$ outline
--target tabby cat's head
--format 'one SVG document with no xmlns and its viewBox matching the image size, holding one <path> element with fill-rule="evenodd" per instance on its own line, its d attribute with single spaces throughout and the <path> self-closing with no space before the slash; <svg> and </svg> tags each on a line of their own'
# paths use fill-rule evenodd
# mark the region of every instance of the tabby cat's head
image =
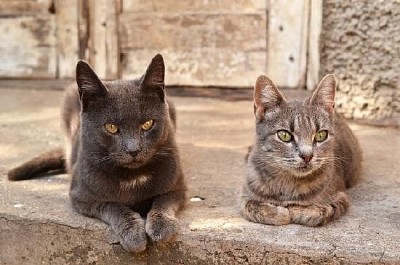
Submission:
<svg viewBox="0 0 400 265">
<path fill-rule="evenodd" d="M 168 106 L 165 99 L 164 86 L 164 64 L 163 57 L 158 54 L 153 58 L 144 75 L 138 80 L 101 81 L 89 65 L 83 61 L 77 62 L 76 75 L 81 103 L 81 109 L 82 143 L 87 152 L 100 164 L 134 168 L 144 164 L 151 157 L 156 153 L 158 145 L 164 140 L 169 122 Z"/>
<path fill-rule="evenodd" d="M 261 76 L 257 79 L 254 91 L 254 108 L 256 119 L 256 132 L 257 136 L 256 151 L 256 155 L 252 158 L 257 166 L 264 167 L 271 172 L 277 172 L 288 173 L 295 177 L 304 177 L 317 170 L 321 169 L 330 164 L 334 163 L 333 142 L 335 134 L 334 129 L 334 105 L 336 85 L 336 80 L 334 75 L 327 75 L 322 80 L 315 91 L 312 96 L 303 102 L 287 102 L 282 94 L 274 83 L 267 76 Z"/>
</svg>

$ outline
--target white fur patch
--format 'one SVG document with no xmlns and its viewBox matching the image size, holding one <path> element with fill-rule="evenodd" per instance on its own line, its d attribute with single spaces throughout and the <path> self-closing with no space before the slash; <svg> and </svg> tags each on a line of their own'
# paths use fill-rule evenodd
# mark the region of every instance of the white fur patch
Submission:
<svg viewBox="0 0 400 265">
<path fill-rule="evenodd" d="M 141 186 L 148 182 L 150 178 L 150 176 L 146 175 L 143 175 L 139 176 L 134 179 L 127 181 L 121 181 L 120 184 L 120 188 L 124 190 L 129 190 L 133 189 L 138 186 Z"/>
</svg>

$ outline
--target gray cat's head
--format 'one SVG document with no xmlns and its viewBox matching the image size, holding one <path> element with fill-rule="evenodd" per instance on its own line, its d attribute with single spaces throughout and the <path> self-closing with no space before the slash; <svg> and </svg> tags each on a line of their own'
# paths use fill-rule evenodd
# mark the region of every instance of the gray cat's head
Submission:
<svg viewBox="0 0 400 265">
<path fill-rule="evenodd" d="M 274 83 L 267 76 L 261 76 L 257 79 L 254 91 L 254 108 L 256 119 L 256 126 L 257 142 L 255 148 L 255 154 L 252 159 L 254 164 L 262 170 L 266 170 L 267 172 L 289 174 L 295 177 L 304 177 L 328 165 L 332 164 L 334 157 L 333 151 L 334 147 L 334 105 L 336 85 L 336 80 L 334 75 L 328 75 L 324 77 L 311 97 L 302 102 L 287 102 L 282 94 Z"/>
<path fill-rule="evenodd" d="M 163 57 L 158 54 L 153 58 L 144 75 L 138 80 L 101 81 L 89 65 L 83 61 L 78 62 L 76 70 L 76 76 L 81 103 L 82 146 L 86 148 L 85 153 L 90 154 L 93 160 L 105 165 L 111 165 L 129 168 L 134 168 L 145 164 L 155 153 L 160 142 L 165 141 L 166 134 L 169 123 L 168 105 L 165 98 L 164 87 L 164 64 Z"/>
</svg>

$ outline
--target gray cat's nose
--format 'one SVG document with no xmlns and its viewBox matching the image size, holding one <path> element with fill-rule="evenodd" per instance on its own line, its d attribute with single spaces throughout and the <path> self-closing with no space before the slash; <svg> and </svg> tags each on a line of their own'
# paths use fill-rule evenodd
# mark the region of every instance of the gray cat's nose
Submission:
<svg viewBox="0 0 400 265">
<path fill-rule="evenodd" d="M 309 163 L 313 157 L 313 155 L 311 154 L 300 154 L 299 156 L 307 163 Z"/>
</svg>

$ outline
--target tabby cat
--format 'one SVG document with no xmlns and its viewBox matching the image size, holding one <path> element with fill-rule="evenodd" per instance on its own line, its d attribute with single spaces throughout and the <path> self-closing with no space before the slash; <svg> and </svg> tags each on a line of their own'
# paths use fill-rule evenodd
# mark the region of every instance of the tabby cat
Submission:
<svg viewBox="0 0 400 265">
<path fill-rule="evenodd" d="M 184 206 L 186 199 L 186 187 L 175 140 L 175 111 L 173 105 L 167 101 L 164 89 L 164 76 L 165 68 L 162 56 L 158 54 L 152 60 L 145 73 L 140 79 L 134 80 L 101 81 L 89 65 L 83 61 L 78 62 L 76 70 L 77 87 L 73 86 L 67 89 L 62 111 L 63 125 L 67 138 L 66 154 L 60 150 L 54 150 L 36 158 L 8 172 L 9 180 L 19 180 L 31 178 L 46 171 L 65 168 L 72 176 L 70 195 L 73 208 L 83 215 L 98 218 L 109 224 L 120 240 L 121 245 L 128 251 L 138 252 L 146 249 L 147 237 L 156 242 L 169 241 L 178 231 L 178 221 L 175 216 L 178 210 Z"/>
<path fill-rule="evenodd" d="M 254 110 L 256 121 L 256 142 L 250 150 L 247 158 L 246 179 L 240 201 L 240 208 L 242 216 L 248 220 L 254 222 L 273 225 L 283 225 L 292 223 L 310 226 L 321 226 L 343 215 L 349 207 L 349 200 L 345 190 L 357 182 L 360 176 L 361 166 L 361 150 L 357 140 L 350 129 L 343 120 L 336 115 L 334 109 L 335 93 L 337 81 L 334 75 L 327 75 L 322 80 L 311 97 L 302 102 L 288 102 L 281 93 L 275 84 L 267 76 L 260 76 L 256 82 L 254 92 Z"/>
</svg>

